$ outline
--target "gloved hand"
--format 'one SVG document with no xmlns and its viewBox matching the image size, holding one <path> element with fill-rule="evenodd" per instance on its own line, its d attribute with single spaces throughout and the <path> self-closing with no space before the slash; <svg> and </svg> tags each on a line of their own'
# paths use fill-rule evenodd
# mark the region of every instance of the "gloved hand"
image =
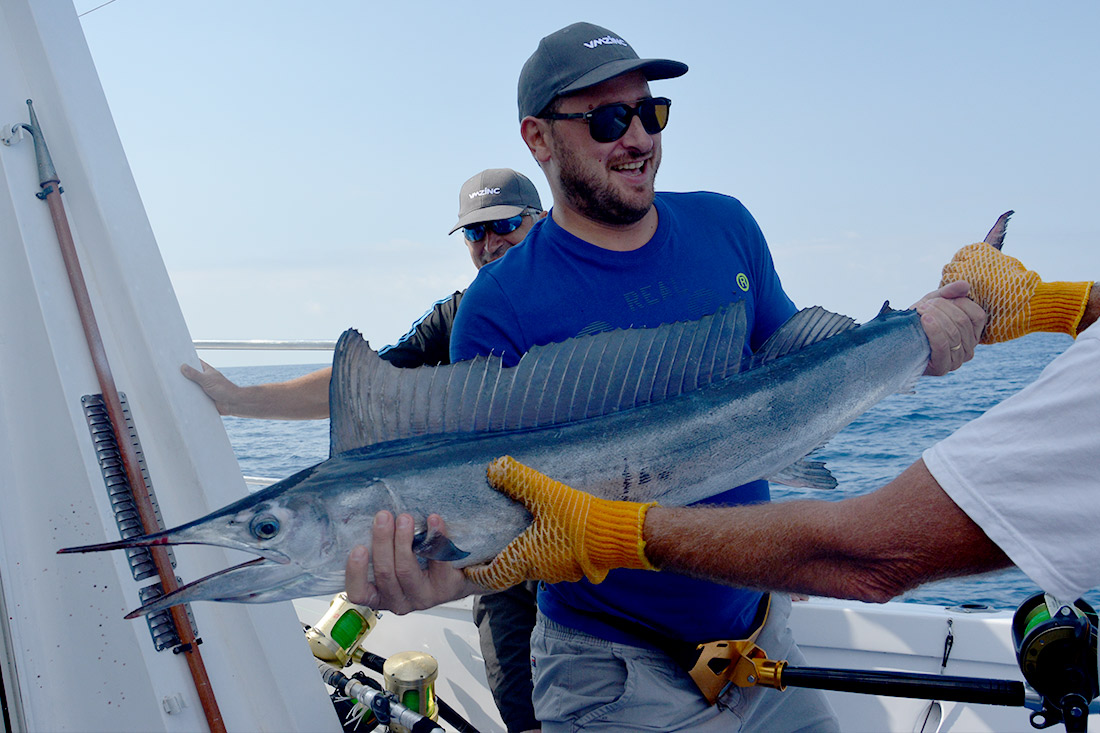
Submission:
<svg viewBox="0 0 1100 733">
<path fill-rule="evenodd" d="M 492 590 L 502 590 L 529 578 L 551 582 L 576 581 L 585 576 L 594 583 L 602 582 L 609 570 L 616 568 L 657 569 L 645 558 L 642 531 L 648 509 L 656 504 L 605 500 L 571 488 L 506 456 L 491 462 L 487 473 L 490 485 L 495 489 L 523 503 L 534 516 L 533 523 L 486 566 L 465 568 L 467 577 L 482 587 Z"/>
<path fill-rule="evenodd" d="M 961 248 L 943 270 L 941 285 L 964 279 L 970 284 L 970 297 L 988 313 L 989 320 L 981 339 L 986 344 L 1011 340 L 1029 333 L 1041 331 L 1067 333 L 1074 336 L 1089 299 L 1092 282 L 1060 282 L 1044 283 L 1036 273 L 1026 269 L 1020 261 L 1004 254 L 998 248 L 983 242 Z"/>
</svg>

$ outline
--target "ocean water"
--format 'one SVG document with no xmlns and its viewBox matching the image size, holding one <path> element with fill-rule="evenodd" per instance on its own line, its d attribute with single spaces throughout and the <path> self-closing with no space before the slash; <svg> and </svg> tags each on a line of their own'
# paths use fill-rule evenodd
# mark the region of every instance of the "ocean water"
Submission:
<svg viewBox="0 0 1100 733">
<path fill-rule="evenodd" d="M 1045 366 L 1073 342 L 1067 335 L 1035 334 L 1007 343 L 979 347 L 975 358 L 958 370 L 941 378 L 922 378 L 913 393 L 889 396 L 842 431 L 814 456 L 825 460 L 841 486 L 834 492 L 819 492 L 772 485 L 773 501 L 794 498 L 840 498 L 869 492 L 889 482 L 919 457 L 923 450 L 1033 381 Z M 225 417 L 224 423 L 244 475 L 281 478 L 328 458 L 328 421 L 270 421 Z M 945 606 L 980 604 L 996 609 L 1013 609 L 1039 590 L 1016 568 L 985 575 L 930 583 L 906 594 L 901 600 Z M 242 385 L 290 379 L 325 365 L 314 364 L 290 366 L 236 367 L 223 369 L 229 378 Z M 1100 592 L 1094 591 L 1085 598 L 1096 607 L 1100 604 Z"/>
</svg>

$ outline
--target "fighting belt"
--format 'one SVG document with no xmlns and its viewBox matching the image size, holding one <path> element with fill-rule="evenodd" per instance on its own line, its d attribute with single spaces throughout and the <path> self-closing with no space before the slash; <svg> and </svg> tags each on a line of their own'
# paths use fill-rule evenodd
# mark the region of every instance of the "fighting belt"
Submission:
<svg viewBox="0 0 1100 733">
<path fill-rule="evenodd" d="M 758 683 L 754 676 L 758 674 L 757 667 L 751 660 L 768 658 L 765 652 L 754 644 L 765 624 L 770 606 L 770 593 L 762 597 L 749 637 L 737 640 L 720 640 L 698 644 L 695 648 L 695 659 L 691 665 L 682 664 L 709 704 L 715 704 L 727 684 L 732 682 L 741 686 L 751 686 Z"/>
<path fill-rule="evenodd" d="M 709 704 L 714 705 L 727 684 L 732 683 L 745 687 L 758 684 L 762 666 L 771 665 L 765 651 L 754 645 L 767 619 L 770 606 L 770 594 L 764 593 L 761 598 L 751 627 L 752 631 L 746 638 L 737 640 L 720 640 L 697 644 L 693 644 L 656 634 L 652 629 L 627 619 L 588 612 L 581 614 L 617 628 L 660 650 L 689 675 Z"/>
</svg>

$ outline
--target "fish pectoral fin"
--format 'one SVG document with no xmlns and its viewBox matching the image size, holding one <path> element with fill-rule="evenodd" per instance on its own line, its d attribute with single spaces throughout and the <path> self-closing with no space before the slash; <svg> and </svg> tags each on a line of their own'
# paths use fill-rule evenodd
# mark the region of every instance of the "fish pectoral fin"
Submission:
<svg viewBox="0 0 1100 733">
<path fill-rule="evenodd" d="M 470 553 L 460 549 L 447 537 L 441 533 L 430 531 L 426 531 L 415 534 L 412 549 L 417 556 L 427 559 L 438 561 L 456 561 L 468 557 Z"/>
<path fill-rule="evenodd" d="M 768 480 L 791 487 L 827 490 L 835 489 L 838 483 L 823 461 L 803 458 L 778 472 L 768 477 Z"/>
</svg>

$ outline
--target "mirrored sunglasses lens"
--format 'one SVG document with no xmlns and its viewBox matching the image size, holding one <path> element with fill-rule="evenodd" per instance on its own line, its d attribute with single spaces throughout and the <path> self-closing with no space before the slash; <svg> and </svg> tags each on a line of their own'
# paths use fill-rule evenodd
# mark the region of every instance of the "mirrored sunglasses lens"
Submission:
<svg viewBox="0 0 1100 733">
<path fill-rule="evenodd" d="M 467 240 L 471 242 L 477 242 L 484 238 L 486 233 L 486 228 L 484 224 L 478 224 L 470 227 L 465 227 L 463 230 L 464 235 Z"/>
<path fill-rule="evenodd" d="M 497 220 L 489 223 L 495 233 L 499 235 L 505 235 L 517 230 L 522 223 L 522 215 L 518 215 L 507 219 Z"/>
<path fill-rule="evenodd" d="M 619 139 L 625 134 L 634 115 L 634 110 L 626 104 L 612 104 L 593 110 L 592 115 L 589 121 L 590 133 L 596 142 L 612 142 Z"/>
<path fill-rule="evenodd" d="M 642 122 L 643 126 L 647 133 L 651 134 L 655 134 L 662 131 L 667 124 L 670 106 L 668 102 L 663 99 L 651 99 L 643 101 L 638 107 L 638 115 Z"/>
</svg>

